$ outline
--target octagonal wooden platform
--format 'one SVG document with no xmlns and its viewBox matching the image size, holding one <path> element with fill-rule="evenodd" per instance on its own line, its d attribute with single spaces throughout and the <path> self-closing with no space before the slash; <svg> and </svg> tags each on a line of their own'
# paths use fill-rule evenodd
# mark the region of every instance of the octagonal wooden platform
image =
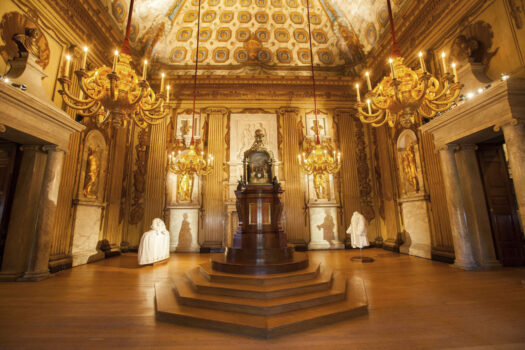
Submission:
<svg viewBox="0 0 525 350">
<path fill-rule="evenodd" d="M 354 317 L 367 313 L 368 303 L 362 280 L 356 277 L 347 280 L 343 275 L 319 264 L 312 264 L 301 270 L 285 273 L 261 275 L 250 275 L 232 274 L 213 270 L 210 263 L 205 263 L 187 271 L 184 276 L 179 276 L 167 282 L 163 282 L 155 284 L 156 306 L 156 315 L 159 320 L 190 326 L 217 330 L 264 338 L 269 338 L 305 330 Z"/>
</svg>

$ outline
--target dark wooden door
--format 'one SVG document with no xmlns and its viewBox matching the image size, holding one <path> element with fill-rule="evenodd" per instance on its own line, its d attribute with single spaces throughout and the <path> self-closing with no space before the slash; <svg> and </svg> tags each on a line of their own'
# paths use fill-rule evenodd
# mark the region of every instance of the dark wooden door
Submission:
<svg viewBox="0 0 525 350">
<path fill-rule="evenodd" d="M 512 181 L 509 175 L 502 144 L 481 144 L 478 149 L 478 158 L 482 175 L 489 213 L 496 251 L 499 261 L 505 266 L 520 266 L 525 265 L 525 254 L 523 234 L 519 222 L 516 199 L 514 192 Z"/>
<path fill-rule="evenodd" d="M 3 254 L 7 233 L 7 225 L 8 225 L 10 209 L 14 193 L 15 177 L 17 146 L 15 143 L 5 142 L 0 142 L 0 267 L 2 260 Z"/>
</svg>

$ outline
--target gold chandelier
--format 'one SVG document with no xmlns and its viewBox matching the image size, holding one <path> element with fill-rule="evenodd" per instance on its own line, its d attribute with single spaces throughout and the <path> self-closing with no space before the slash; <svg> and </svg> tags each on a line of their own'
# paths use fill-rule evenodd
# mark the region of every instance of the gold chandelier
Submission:
<svg viewBox="0 0 525 350">
<path fill-rule="evenodd" d="M 178 175 L 178 179 L 177 192 L 180 199 L 187 201 L 191 200 L 191 196 L 193 185 L 193 179 L 194 175 L 201 176 L 209 174 L 213 168 L 213 156 L 209 154 L 206 161 L 204 158 L 204 152 L 197 153 L 195 146 L 194 132 L 195 118 L 195 110 L 197 82 L 199 44 L 201 0 L 198 1 L 197 41 L 197 47 L 195 57 L 195 63 L 193 101 L 193 109 L 191 129 L 191 139 L 189 149 L 175 155 L 173 151 L 169 156 L 168 170 Z"/>
<path fill-rule="evenodd" d="M 314 103 L 315 124 L 316 140 L 315 146 L 313 148 L 307 156 L 305 153 L 298 155 L 299 166 L 303 171 L 309 175 L 314 175 L 314 185 L 317 191 L 318 188 L 328 181 L 328 175 L 336 173 L 340 170 L 341 165 L 340 158 L 340 153 L 335 151 L 330 152 L 329 148 L 320 142 L 319 129 L 320 129 L 318 119 L 316 99 L 316 85 L 314 71 L 310 19 L 310 1 L 306 0 L 310 49 L 310 57 Z"/>
<path fill-rule="evenodd" d="M 130 118 L 140 127 L 144 128 L 149 124 L 158 124 L 169 115 L 169 110 L 164 108 L 165 103 L 169 103 L 169 84 L 164 92 L 164 73 L 162 77 L 160 94 L 156 95 L 150 87 L 146 80 L 147 70 L 147 60 L 144 60 L 143 73 L 140 79 L 131 66 L 131 59 L 129 45 L 129 34 L 134 1 L 131 0 L 125 38 L 120 53 L 115 50 L 112 68 L 105 66 L 86 72 L 86 65 L 88 50 L 87 46 L 83 48 L 84 54 L 80 70 L 74 72 L 78 79 L 80 90 L 80 94 L 77 98 L 69 91 L 72 81 L 69 76 L 70 56 L 66 57 L 65 75 L 58 79 L 62 87 L 59 92 L 67 106 L 79 111 L 80 116 L 96 118 L 97 123 L 101 124 L 111 119 L 112 124 L 116 126 L 126 126 Z"/>
<path fill-rule="evenodd" d="M 365 96 L 365 101 L 361 101 L 360 90 L 360 85 L 356 84 L 358 114 L 361 121 L 370 124 L 376 128 L 387 123 L 392 128 L 399 122 L 404 127 L 409 127 L 416 122 L 418 115 L 427 118 L 433 118 L 437 113 L 448 110 L 458 99 L 462 86 L 457 80 L 456 65 L 452 63 L 453 75 L 448 72 L 449 68 L 446 62 L 446 56 L 444 51 L 441 56 L 444 75 L 439 80 L 427 72 L 423 58 L 423 54 L 419 52 L 420 68 L 416 72 L 405 65 L 403 57 L 401 57 L 395 34 L 390 0 L 387 0 L 393 43 L 393 58 L 389 59 L 391 74 L 384 77 L 380 83 L 372 89 L 369 72 L 365 72 L 368 90 Z"/>
</svg>

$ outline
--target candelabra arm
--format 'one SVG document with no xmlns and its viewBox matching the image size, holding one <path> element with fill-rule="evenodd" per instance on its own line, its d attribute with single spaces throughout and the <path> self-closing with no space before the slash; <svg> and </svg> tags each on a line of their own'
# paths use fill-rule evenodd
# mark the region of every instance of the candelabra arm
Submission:
<svg viewBox="0 0 525 350">
<path fill-rule="evenodd" d="M 145 91 L 147 90 L 147 85 L 142 84 L 140 85 L 141 89 L 140 92 L 136 99 L 134 101 L 130 101 L 128 96 L 128 102 L 130 106 L 134 106 L 136 105 L 143 99 Z"/>
<path fill-rule="evenodd" d="M 86 88 L 85 83 L 85 78 L 87 77 L 87 73 L 86 73 L 82 70 L 76 70 L 75 73 L 77 77 L 79 83 L 79 87 L 83 93 L 84 95 L 88 97 L 88 100 L 99 100 L 98 96 L 95 96 L 90 93 Z"/>
</svg>

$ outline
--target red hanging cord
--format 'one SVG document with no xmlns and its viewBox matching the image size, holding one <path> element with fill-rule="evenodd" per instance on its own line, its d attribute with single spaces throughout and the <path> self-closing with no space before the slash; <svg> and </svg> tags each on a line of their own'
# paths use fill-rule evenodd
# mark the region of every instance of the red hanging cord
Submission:
<svg viewBox="0 0 525 350">
<path fill-rule="evenodd" d="M 307 6 L 308 29 L 309 33 L 310 58 L 312 76 L 313 90 L 314 106 L 314 110 L 316 126 L 316 145 L 320 144 L 319 131 L 319 127 L 317 114 L 316 91 L 316 85 L 314 71 L 313 59 L 312 40 L 311 33 L 310 16 L 310 12 L 309 10 L 310 4 L 309 0 L 306 0 Z"/>
<path fill-rule="evenodd" d="M 198 5 L 198 18 L 197 39 L 197 45 L 195 59 L 196 60 L 195 64 L 194 81 L 193 102 L 192 128 L 192 132 L 190 145 L 194 145 L 194 132 L 195 110 L 196 99 L 197 81 L 197 74 L 198 68 L 199 54 L 199 50 L 200 28 L 200 22 L 201 4 L 201 0 L 199 0 Z"/>
<path fill-rule="evenodd" d="M 122 44 L 121 48 L 121 52 L 130 55 L 130 49 L 129 38 L 131 22 L 133 9 L 134 4 L 134 0 L 130 0 L 130 4 L 129 8 L 128 19 L 126 29 L 125 37 Z"/>
<path fill-rule="evenodd" d="M 391 4 L 390 0 L 387 0 L 387 4 L 389 16 L 393 45 L 392 46 L 392 56 L 395 57 L 400 57 L 401 53 L 397 42 L 394 24 L 392 12 Z"/>
</svg>

